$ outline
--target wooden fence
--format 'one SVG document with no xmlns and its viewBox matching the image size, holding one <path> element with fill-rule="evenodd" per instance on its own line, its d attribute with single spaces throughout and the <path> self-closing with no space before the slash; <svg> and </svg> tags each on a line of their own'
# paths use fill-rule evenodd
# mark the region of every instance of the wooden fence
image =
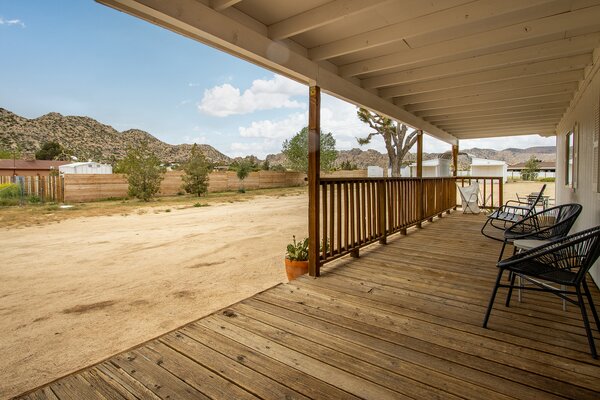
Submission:
<svg viewBox="0 0 600 400">
<path fill-rule="evenodd" d="M 126 197 L 128 190 L 128 184 L 125 176 L 120 174 L 102 175 L 78 174 L 65 175 L 64 192 L 64 202 L 83 202 L 104 199 Z M 212 172 L 209 176 L 209 192 L 217 192 L 238 190 L 242 184 L 245 189 L 258 189 L 282 187 L 299 186 L 304 184 L 305 174 L 293 172 L 261 171 L 252 172 L 241 184 L 234 171 Z M 160 189 L 159 195 L 165 196 L 174 195 L 182 192 L 182 171 L 171 171 L 166 173 Z"/>
<path fill-rule="evenodd" d="M 417 225 L 455 207 L 457 192 L 454 176 L 449 178 L 324 178 L 320 180 L 321 195 L 320 210 L 320 237 L 317 242 L 322 244 L 320 252 L 320 265 L 349 253 L 358 254 L 359 248 L 377 241 L 385 242 L 387 234 L 404 231 L 411 226 Z"/>
<path fill-rule="evenodd" d="M 20 185 L 21 191 L 21 198 L 30 198 L 35 197 L 42 202 L 64 202 L 64 178 L 60 176 L 0 176 L 0 184 L 11 183 Z"/>
</svg>

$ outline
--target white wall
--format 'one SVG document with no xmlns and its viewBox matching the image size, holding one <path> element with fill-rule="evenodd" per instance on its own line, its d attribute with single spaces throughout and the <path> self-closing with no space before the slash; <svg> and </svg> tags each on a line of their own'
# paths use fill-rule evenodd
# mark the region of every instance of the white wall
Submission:
<svg viewBox="0 0 600 400">
<path fill-rule="evenodd" d="M 492 177 L 503 177 L 503 181 L 507 183 L 507 176 L 508 178 L 507 169 L 507 164 L 501 165 L 471 165 L 471 171 L 470 176 Z"/>
<path fill-rule="evenodd" d="M 598 148 L 594 146 L 594 135 L 598 135 L 598 120 L 600 93 L 600 75 L 598 66 L 600 50 L 594 52 L 595 66 L 589 74 L 557 128 L 557 158 L 556 181 L 556 194 L 557 204 L 576 202 L 583 205 L 583 210 L 572 231 L 573 232 L 600 225 L 600 191 L 598 187 Z M 571 130 L 576 122 L 579 127 L 578 141 L 576 145 L 577 187 L 573 189 L 565 186 L 566 154 L 566 133 Z M 600 288 L 600 261 L 592 268 L 591 275 L 596 283 Z"/>
</svg>

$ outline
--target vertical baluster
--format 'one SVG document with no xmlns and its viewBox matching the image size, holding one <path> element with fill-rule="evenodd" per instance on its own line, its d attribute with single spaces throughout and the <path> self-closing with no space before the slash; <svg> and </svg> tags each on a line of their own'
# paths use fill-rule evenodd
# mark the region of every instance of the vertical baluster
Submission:
<svg viewBox="0 0 600 400">
<path fill-rule="evenodd" d="M 337 198 L 337 211 L 336 215 L 337 229 L 336 228 L 337 233 L 336 237 L 337 241 L 337 251 L 336 249 L 337 254 L 340 254 L 342 250 L 342 194 L 341 183 L 338 182 L 336 185 Z"/>
<path fill-rule="evenodd" d="M 330 188 L 330 209 L 329 230 L 330 228 L 329 242 L 324 242 L 324 246 L 329 248 L 329 253 L 331 257 L 334 253 L 333 250 L 335 243 L 334 244 L 335 238 L 335 234 L 334 230 L 335 222 L 335 183 L 331 183 Z"/>
<path fill-rule="evenodd" d="M 344 237 L 345 245 L 344 249 L 347 250 L 350 248 L 349 231 L 349 218 L 350 220 L 349 211 L 349 183 L 345 181 L 343 185 L 344 187 Z"/>
<path fill-rule="evenodd" d="M 361 184 L 361 210 L 362 214 L 361 227 L 361 243 L 364 243 L 366 241 L 367 233 L 367 210 L 368 212 L 366 205 L 366 185 L 365 181 L 362 181 Z"/>
<path fill-rule="evenodd" d="M 350 210 L 349 214 L 350 218 L 350 243 L 352 248 L 356 247 L 356 230 L 355 215 L 356 207 L 355 203 L 356 197 L 355 182 L 350 182 L 350 202 L 349 204 Z"/>
<path fill-rule="evenodd" d="M 321 208 L 323 215 L 323 220 L 321 226 L 321 230 L 323 233 L 323 243 L 327 243 L 327 217 L 328 219 L 327 210 L 327 183 L 320 185 L 323 189 L 321 200 Z M 326 246 L 321 246 L 323 247 L 321 253 L 324 262 L 327 258 L 327 250 Z M 318 243 L 317 245 L 319 246 L 322 244 Z"/>
</svg>

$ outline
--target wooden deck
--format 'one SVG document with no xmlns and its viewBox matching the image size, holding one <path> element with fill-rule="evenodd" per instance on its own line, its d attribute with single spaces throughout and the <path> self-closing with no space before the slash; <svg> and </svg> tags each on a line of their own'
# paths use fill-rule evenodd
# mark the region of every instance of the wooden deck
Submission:
<svg viewBox="0 0 600 400">
<path fill-rule="evenodd" d="M 526 292 L 523 303 L 514 302 L 510 309 L 504 308 L 501 291 L 487 330 L 480 326 L 497 271 L 494 265 L 500 246 L 479 233 L 483 218 L 455 213 L 403 236 L 390 237 L 388 246 L 376 245 L 362 251 L 360 259 L 343 258 L 323 268 L 323 277 L 316 279 L 304 277 L 290 284 L 280 285 L 89 368 L 54 382 L 23 397 L 30 399 L 165 399 L 186 398 L 201 399 L 286 398 L 455 399 L 462 398 L 485 399 L 600 398 L 600 362 L 591 358 L 581 320 L 574 305 L 563 313 L 560 300 L 548 294 Z M 600 306 L 600 294 L 594 288 L 595 303 Z"/>
</svg>

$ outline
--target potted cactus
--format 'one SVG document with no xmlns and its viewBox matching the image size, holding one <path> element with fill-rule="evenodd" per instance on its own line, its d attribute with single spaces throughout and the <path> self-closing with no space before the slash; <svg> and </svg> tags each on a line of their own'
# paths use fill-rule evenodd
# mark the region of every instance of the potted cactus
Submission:
<svg viewBox="0 0 600 400">
<path fill-rule="evenodd" d="M 308 272 L 308 245 L 309 239 L 307 238 L 297 242 L 295 236 L 293 236 L 293 242 L 287 245 L 285 261 L 286 272 L 289 282 Z"/>
</svg>

